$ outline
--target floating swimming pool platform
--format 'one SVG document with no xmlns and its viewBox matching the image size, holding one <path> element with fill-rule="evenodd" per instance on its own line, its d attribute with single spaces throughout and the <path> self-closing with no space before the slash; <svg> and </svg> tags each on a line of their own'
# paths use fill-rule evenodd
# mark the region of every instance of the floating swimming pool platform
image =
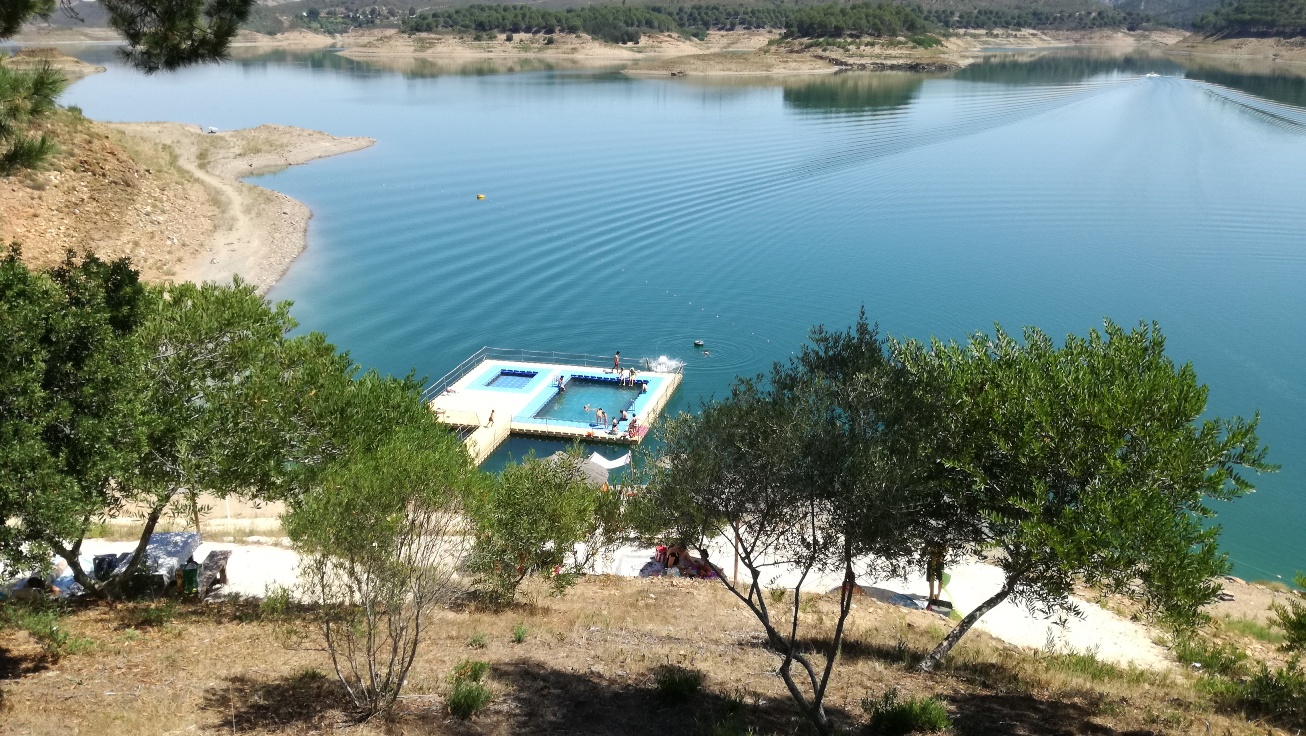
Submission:
<svg viewBox="0 0 1306 736">
<path fill-rule="evenodd" d="M 636 371 L 634 383 L 623 382 L 613 369 L 611 358 L 591 355 L 487 348 L 482 348 L 423 392 L 423 398 L 441 422 L 457 428 L 476 464 L 482 462 L 511 435 L 635 445 L 642 441 L 681 381 L 681 363 L 663 358 L 640 361 L 634 365 L 621 364 L 623 371 L 633 367 Z M 619 419 L 623 409 L 637 424 L 632 432 L 631 420 L 619 421 L 614 432 L 610 421 Z M 596 423 L 596 411 L 601 408 L 608 414 L 604 427 Z M 560 377 L 565 390 L 557 388 Z"/>
</svg>

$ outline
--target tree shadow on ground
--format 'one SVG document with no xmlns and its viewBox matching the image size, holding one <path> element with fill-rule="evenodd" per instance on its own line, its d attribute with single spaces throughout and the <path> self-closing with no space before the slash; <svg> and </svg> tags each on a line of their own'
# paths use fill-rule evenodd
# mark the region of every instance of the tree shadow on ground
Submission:
<svg viewBox="0 0 1306 736">
<path fill-rule="evenodd" d="M 991 694 L 976 693 L 953 696 L 948 700 L 956 711 L 953 730 L 961 736 L 1158 736 L 1154 731 L 1118 731 L 1093 720 L 1095 714 L 1089 708 L 1074 702 L 1044 700 L 1029 695 L 1005 693 Z"/>
<path fill-rule="evenodd" d="M 0 645 L 0 681 L 9 680 L 15 680 L 48 670 L 52 662 L 50 658 L 34 648 L 25 652 L 16 650 Z"/>
<path fill-rule="evenodd" d="M 336 721 L 336 715 L 349 704 L 348 695 L 337 680 L 314 670 L 307 671 L 269 681 L 241 675 L 229 676 L 224 683 L 207 689 L 200 707 L 219 716 L 219 721 L 213 725 L 213 729 L 236 733 L 285 729 L 297 726 L 318 726 L 327 720 Z"/>
<path fill-rule="evenodd" d="M 1046 699 L 1020 692 L 1030 687 L 1017 670 L 998 662 L 968 661 L 947 660 L 938 675 L 954 677 L 989 690 L 945 697 L 958 714 L 954 719 L 956 734 L 963 736 L 1152 736 L 1152 731 L 1119 731 L 1095 721 L 1101 702 L 1101 695 L 1090 690 L 1081 693 L 1077 701 Z M 841 645 L 841 656 L 844 661 L 872 660 L 911 669 L 924 658 L 927 652 L 901 640 L 892 643 L 847 639 Z M 800 642 L 806 651 L 818 650 L 823 646 L 820 639 Z"/>
<path fill-rule="evenodd" d="M 466 724 L 452 721 L 439 709 L 403 715 L 395 726 L 417 726 L 422 732 L 471 733 L 635 735 L 662 736 L 669 734 L 730 733 L 808 733 L 812 731 L 787 698 L 761 700 L 711 691 L 710 680 L 700 692 L 673 703 L 661 697 L 652 681 L 634 681 L 628 677 L 564 671 L 532 659 L 493 664 L 491 672 L 492 683 L 501 694 L 493 704 Z M 843 727 L 854 724 L 850 714 L 838 709 L 826 709 L 829 716 Z"/>
</svg>

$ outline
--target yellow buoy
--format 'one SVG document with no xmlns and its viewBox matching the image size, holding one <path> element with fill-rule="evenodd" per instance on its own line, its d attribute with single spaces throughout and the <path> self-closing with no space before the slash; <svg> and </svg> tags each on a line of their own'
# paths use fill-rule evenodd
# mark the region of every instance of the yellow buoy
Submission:
<svg viewBox="0 0 1306 736">
<path fill-rule="evenodd" d="M 485 199 L 485 195 L 483 194 L 477 194 L 476 197 L 479 200 L 483 200 Z"/>
</svg>

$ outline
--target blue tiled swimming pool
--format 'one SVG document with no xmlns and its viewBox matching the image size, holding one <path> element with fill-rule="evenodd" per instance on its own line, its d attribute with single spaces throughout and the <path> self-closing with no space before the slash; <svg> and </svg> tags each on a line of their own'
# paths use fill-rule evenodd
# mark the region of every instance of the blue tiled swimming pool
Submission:
<svg viewBox="0 0 1306 736">
<path fill-rule="evenodd" d="M 595 422 L 595 412 L 600 408 L 605 410 L 610 420 L 619 416 L 621 411 L 631 409 L 641 392 L 641 386 L 623 386 L 614 380 L 599 380 L 576 376 L 567 382 L 565 391 L 557 392 L 532 415 L 537 418 L 589 423 Z"/>
<path fill-rule="evenodd" d="M 518 389 L 526 387 L 539 372 L 508 370 L 501 370 L 501 371 L 485 385 L 503 389 Z"/>
</svg>

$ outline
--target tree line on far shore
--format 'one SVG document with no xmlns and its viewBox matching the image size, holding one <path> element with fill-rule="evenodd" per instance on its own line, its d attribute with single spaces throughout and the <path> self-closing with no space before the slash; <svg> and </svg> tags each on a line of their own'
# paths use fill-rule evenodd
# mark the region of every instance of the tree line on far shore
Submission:
<svg viewBox="0 0 1306 736">
<path fill-rule="evenodd" d="M 1205 418 L 1207 392 L 1191 366 L 1173 363 L 1156 324 L 1127 329 L 1111 324 L 1059 344 L 1033 327 L 1018 337 L 999 330 L 959 343 L 886 340 L 862 317 L 848 330 L 815 329 L 797 357 L 763 375 L 737 379 L 728 396 L 666 421 L 621 488 L 595 487 L 584 477 L 579 449 L 558 458 L 530 458 L 494 476 L 475 469 L 461 441 L 423 405 L 420 381 L 364 371 L 318 333 L 294 335 L 288 304 L 269 304 L 244 283 L 146 286 L 127 262 L 73 257 L 46 273 L 27 269 L 14 248 L 0 262 L 0 564 L 7 570 L 47 569 L 54 554 L 92 599 L 136 595 L 150 535 L 165 516 L 197 517 L 201 494 L 286 503 L 284 525 L 302 560 L 299 598 L 311 606 L 340 679 L 363 714 L 385 711 L 401 691 L 431 608 L 471 595 L 487 605 L 509 605 L 532 577 L 560 593 L 618 544 L 666 542 L 696 548 L 720 581 L 758 621 L 794 702 L 820 733 L 832 731 L 823 703 L 856 589 L 871 580 L 982 556 L 1002 570 L 1003 586 L 947 633 L 919 668 L 934 669 L 981 616 L 1006 599 L 1038 611 L 1073 611 L 1070 595 L 1077 584 L 1135 599 L 1143 612 L 1180 630 L 1193 628 L 1219 589 L 1211 578 L 1228 571 L 1209 502 L 1234 500 L 1252 489 L 1245 471 L 1270 471 L 1252 420 Z M 108 516 L 140 517 L 145 522 L 129 562 L 103 577 L 80 565 L 82 542 Z M 839 612 L 833 628 L 798 626 L 819 576 L 833 576 Z M 712 541 L 734 539 L 745 574 L 737 583 L 706 553 Z M 1306 610 L 1283 610 L 1284 630 L 1306 631 Z M 776 584 L 777 564 L 791 575 Z"/>
<path fill-rule="evenodd" d="M 1194 22 L 1195 30 L 1216 37 L 1297 37 L 1306 35 L 1306 0 L 1229 0 L 1213 10 L 1198 17 Z"/>
<path fill-rule="evenodd" d="M 530 34 L 584 33 L 611 43 L 638 42 L 641 32 L 676 32 L 703 39 L 709 30 L 780 29 L 790 38 L 894 37 L 963 29 L 1029 28 L 1081 29 L 1111 27 L 1137 28 L 1150 22 L 1148 15 L 1109 8 L 1039 9 L 978 8 L 964 5 L 924 8 L 910 3 L 866 2 L 849 4 L 829 3 L 803 6 L 694 4 L 682 5 L 597 5 L 556 11 L 529 5 L 500 5 L 478 4 L 449 9 L 416 11 L 401 22 L 403 30 L 410 33 L 445 31 L 476 34 L 493 33 Z"/>
</svg>

